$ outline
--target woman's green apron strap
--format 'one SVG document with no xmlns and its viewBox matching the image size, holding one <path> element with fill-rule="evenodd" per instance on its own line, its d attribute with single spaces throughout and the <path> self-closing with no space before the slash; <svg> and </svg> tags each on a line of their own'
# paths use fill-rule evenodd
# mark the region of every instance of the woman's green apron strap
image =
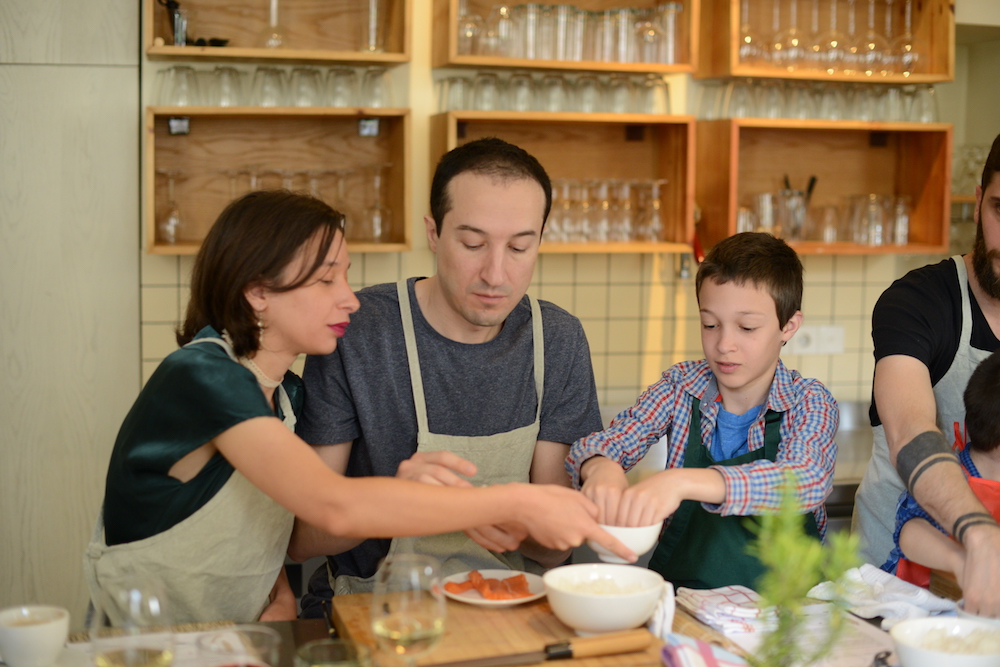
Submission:
<svg viewBox="0 0 1000 667">
<path fill-rule="evenodd" d="M 746 547 L 756 537 L 746 526 L 748 521 L 757 522 L 756 517 L 734 516 L 723 516 L 709 512 L 698 501 L 684 500 L 670 520 L 651 559 L 649 567 L 657 571 L 676 586 L 703 589 L 739 584 L 752 588 L 765 569 L 756 557 L 747 554 Z M 684 462 L 684 468 L 706 468 L 713 465 L 736 466 L 758 460 L 776 461 L 780 438 L 780 426 L 783 414 L 769 409 L 765 416 L 765 430 L 764 447 L 723 461 L 715 461 L 701 439 L 700 400 L 695 397 L 692 401 L 692 415 Z M 806 531 L 819 539 L 819 533 L 814 514 L 806 514 Z"/>
</svg>

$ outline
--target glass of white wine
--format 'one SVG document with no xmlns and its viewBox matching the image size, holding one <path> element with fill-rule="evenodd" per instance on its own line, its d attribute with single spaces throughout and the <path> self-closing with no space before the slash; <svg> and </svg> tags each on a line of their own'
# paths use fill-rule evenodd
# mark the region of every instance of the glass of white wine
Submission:
<svg viewBox="0 0 1000 667">
<path fill-rule="evenodd" d="M 174 659 L 174 637 L 171 627 L 172 620 L 162 584 L 152 579 L 138 578 L 104 588 L 96 602 L 89 629 L 94 663 L 99 667 L 169 667 Z"/>
<path fill-rule="evenodd" d="M 372 626 L 380 653 L 379 663 L 401 664 L 405 667 L 413 667 L 417 658 L 424 656 L 434 648 L 443 635 L 446 612 L 446 604 L 437 561 L 431 557 L 413 554 L 387 556 L 376 574 L 371 611 Z"/>
</svg>

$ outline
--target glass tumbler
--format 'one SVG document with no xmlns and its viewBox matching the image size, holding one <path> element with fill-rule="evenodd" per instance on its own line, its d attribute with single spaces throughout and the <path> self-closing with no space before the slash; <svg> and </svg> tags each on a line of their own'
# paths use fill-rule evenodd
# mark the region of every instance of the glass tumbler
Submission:
<svg viewBox="0 0 1000 667">
<path fill-rule="evenodd" d="M 501 97 L 501 83 L 497 74 L 490 72 L 481 72 L 477 74 L 473 87 L 472 100 L 473 109 L 487 111 L 497 110 L 503 108 Z"/>
<path fill-rule="evenodd" d="M 234 68 L 226 66 L 217 66 L 212 73 L 212 83 L 210 101 L 212 105 L 225 107 L 245 105 L 243 87 L 243 74 Z"/>
<path fill-rule="evenodd" d="M 678 2 L 669 2 L 657 6 L 658 22 L 663 31 L 664 41 L 661 50 L 660 62 L 667 64 L 675 64 L 680 62 L 679 47 L 680 40 L 679 15 L 683 9 L 683 4 Z"/>
<path fill-rule="evenodd" d="M 548 74 L 542 80 L 539 95 L 539 110 L 545 111 L 556 112 L 565 111 L 568 107 L 568 88 L 566 80 L 561 74 Z"/>
<path fill-rule="evenodd" d="M 530 74 L 523 72 L 515 72 L 510 78 L 507 83 L 507 105 L 510 110 L 519 111 L 532 111 L 535 107 L 535 84 L 534 80 Z"/>
<path fill-rule="evenodd" d="M 164 104 L 172 106 L 191 106 L 200 104 L 201 98 L 199 83 L 197 73 L 191 66 L 173 66 L 168 70 L 164 87 L 166 92 Z"/>
<path fill-rule="evenodd" d="M 639 100 L 638 111 L 642 113 L 657 114 L 670 114 L 670 101 L 668 83 L 660 76 L 652 75 L 647 76 L 639 88 Z"/>
<path fill-rule="evenodd" d="M 606 100 L 605 111 L 612 113 L 631 113 L 633 110 L 633 87 L 631 79 L 627 76 L 622 74 L 614 74 L 609 78 L 605 96 Z"/>
<path fill-rule="evenodd" d="M 289 97 L 291 105 L 298 107 L 321 106 L 323 102 L 323 89 L 321 73 L 317 68 L 296 68 L 292 70 L 290 81 L 290 93 Z"/>
<path fill-rule="evenodd" d="M 601 111 L 601 102 L 602 94 L 601 83 L 597 76 L 588 74 L 578 76 L 574 84 L 575 92 L 575 102 L 574 106 L 576 111 L 587 113 L 596 113 Z"/>
<path fill-rule="evenodd" d="M 286 98 L 285 87 L 285 75 L 283 71 L 273 67 L 259 66 L 254 75 L 251 97 L 251 104 L 264 107 L 271 107 L 284 106 Z"/>
<path fill-rule="evenodd" d="M 368 67 L 363 74 L 361 101 L 363 105 L 372 108 L 382 108 L 391 106 L 391 92 L 389 79 L 386 75 L 387 71 L 385 67 Z"/>
<path fill-rule="evenodd" d="M 441 112 L 469 109 L 470 91 L 471 87 L 469 78 L 455 76 L 457 77 L 450 77 L 442 81 L 441 86 L 439 106 Z"/>
<path fill-rule="evenodd" d="M 328 73 L 328 104 L 333 107 L 351 107 L 358 105 L 358 85 L 357 74 L 353 68 L 331 68 Z"/>
</svg>

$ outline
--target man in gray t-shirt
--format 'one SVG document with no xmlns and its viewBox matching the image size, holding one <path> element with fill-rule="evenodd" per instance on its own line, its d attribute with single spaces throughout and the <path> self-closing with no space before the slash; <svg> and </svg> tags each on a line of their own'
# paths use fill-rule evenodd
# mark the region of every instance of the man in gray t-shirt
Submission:
<svg viewBox="0 0 1000 667">
<path fill-rule="evenodd" d="M 526 296 L 536 261 L 543 224 L 551 204 L 551 184 L 540 164 L 523 150 L 494 138 L 467 143 L 441 158 L 431 187 L 431 216 L 425 216 L 428 242 L 438 261 L 435 276 L 367 288 L 357 293 L 362 305 L 334 354 L 306 360 L 306 406 L 296 431 L 334 468 L 351 476 L 374 475 L 403 477 L 430 483 L 460 485 L 517 481 L 570 485 L 562 463 L 572 442 L 602 427 L 588 345 L 580 321 L 559 307 Z M 485 526 L 463 535 L 421 539 L 408 547 L 440 558 L 445 574 L 480 567 L 506 567 L 537 572 L 566 560 L 570 551 L 551 551 L 497 526 Z M 298 559 L 329 553 L 329 573 L 339 593 L 364 590 L 382 557 L 395 550 L 395 540 L 337 540 L 298 522 L 289 552 Z M 500 552 L 494 564 L 483 547 Z M 540 405 L 536 385 L 543 386 Z"/>
</svg>

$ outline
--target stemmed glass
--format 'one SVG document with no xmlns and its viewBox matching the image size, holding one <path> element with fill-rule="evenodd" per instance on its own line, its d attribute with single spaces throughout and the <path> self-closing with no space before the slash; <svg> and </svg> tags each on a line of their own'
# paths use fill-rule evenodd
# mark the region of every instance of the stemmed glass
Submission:
<svg viewBox="0 0 1000 667">
<path fill-rule="evenodd" d="M 795 70 L 805 59 L 806 39 L 797 25 L 797 0 L 790 0 L 789 28 L 777 32 L 773 39 L 771 47 L 771 61 L 775 66 L 784 68 L 789 71 Z"/>
<path fill-rule="evenodd" d="M 766 64 L 769 59 L 768 46 L 760 36 L 753 29 L 750 23 L 749 12 L 749 0 L 742 0 L 741 7 L 740 43 L 738 53 L 740 62 L 750 65 Z"/>
<path fill-rule="evenodd" d="M 897 71 L 905 76 L 925 71 L 927 49 L 923 41 L 915 36 L 912 31 L 912 0 L 905 0 L 904 13 L 904 32 L 892 40 L 889 47 L 890 51 L 893 55 Z"/>
<path fill-rule="evenodd" d="M 368 53 L 382 53 L 385 47 L 384 28 L 386 7 L 386 0 L 367 0 L 363 19 L 360 51 Z"/>
<path fill-rule="evenodd" d="M 175 180 L 180 178 L 184 172 L 180 170 L 171 170 L 157 169 L 156 173 L 167 176 L 167 201 L 165 211 L 157 224 L 157 237 L 159 242 L 174 245 L 179 239 L 181 230 L 184 224 L 175 195 Z"/>
<path fill-rule="evenodd" d="M 866 76 L 881 75 L 886 75 L 888 70 L 885 56 L 888 54 L 888 43 L 884 36 L 877 33 L 875 29 L 875 0 L 868 0 L 868 13 L 867 30 L 855 44 L 855 51 L 858 69 L 864 72 Z"/>
<path fill-rule="evenodd" d="M 816 63 L 818 68 L 830 74 L 836 73 L 844 64 L 848 50 L 848 41 L 845 35 L 838 30 L 837 2 L 830 2 L 830 18 L 829 29 L 819 34 L 816 38 L 816 45 L 818 49 Z"/>
<path fill-rule="evenodd" d="M 446 607 L 437 561 L 427 556 L 412 554 L 387 556 L 376 574 L 371 609 L 372 627 L 380 652 L 399 658 L 404 667 L 414 667 L 416 659 L 430 652 L 443 636 Z"/>
<path fill-rule="evenodd" d="M 260 34 L 258 41 L 261 46 L 267 48 L 274 48 L 287 47 L 288 45 L 284 27 L 279 23 L 279 0 L 270 0 L 269 9 L 269 24 Z"/>
<path fill-rule="evenodd" d="M 97 667 L 167 667 L 173 663 L 175 642 L 171 629 L 172 619 L 163 587 L 156 579 L 134 577 L 105 587 L 97 598 L 89 629 L 93 659 Z"/>
</svg>

